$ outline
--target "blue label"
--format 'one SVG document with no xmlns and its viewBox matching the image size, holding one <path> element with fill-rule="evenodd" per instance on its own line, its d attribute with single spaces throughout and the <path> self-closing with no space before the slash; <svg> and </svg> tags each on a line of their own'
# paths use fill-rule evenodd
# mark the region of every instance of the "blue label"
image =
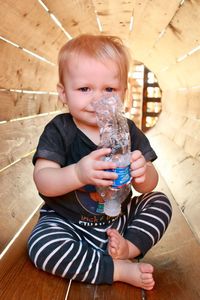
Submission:
<svg viewBox="0 0 200 300">
<path fill-rule="evenodd" d="M 117 173 L 118 177 L 118 178 L 114 180 L 112 187 L 115 188 L 120 188 L 124 185 L 128 184 L 131 180 L 130 169 L 130 165 L 129 165 L 125 167 L 120 167 L 115 169 L 109 170 L 116 173 Z"/>
</svg>

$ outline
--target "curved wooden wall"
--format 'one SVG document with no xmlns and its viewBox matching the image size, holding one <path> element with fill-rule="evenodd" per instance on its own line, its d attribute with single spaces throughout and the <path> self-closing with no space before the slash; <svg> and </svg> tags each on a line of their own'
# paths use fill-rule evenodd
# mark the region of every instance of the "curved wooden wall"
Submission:
<svg viewBox="0 0 200 300">
<path fill-rule="evenodd" d="M 135 48 L 133 43 L 133 51 L 138 59 L 144 62 L 156 75 L 163 92 L 162 101 L 162 112 L 155 129 L 150 134 L 159 156 L 159 168 L 182 211 L 185 215 L 192 229 L 200 240 L 200 224 L 199 220 L 200 208 L 200 98 L 200 28 L 199 24 L 200 8 L 200 1 L 185 1 L 180 7 L 180 1 L 171 1 L 167 3 L 163 0 L 163 5 L 167 8 L 160 7 L 155 8 L 155 13 L 151 15 L 152 8 L 149 4 L 139 17 L 144 21 L 142 27 L 136 29 Z M 141 40 L 140 33 L 149 33 L 148 39 L 143 38 L 143 44 L 138 43 Z M 163 33 L 160 29 L 161 21 L 163 24 Z M 150 49 L 149 52 L 144 49 Z M 161 33 L 160 37 L 157 33 Z"/>
<path fill-rule="evenodd" d="M 39 137 L 46 123 L 62 109 L 62 105 L 58 101 L 58 97 L 56 92 L 57 74 L 57 67 L 56 63 L 58 50 L 62 44 L 66 41 L 66 37 L 55 24 L 37 1 L 0 1 L 1 8 L 0 12 L 1 28 L 0 33 L 4 40 L 0 39 L 0 47 L 1 51 L 0 60 L 0 138 L 1 142 L 0 151 L 0 184 L 1 188 L 0 195 L 0 250 L 4 249 L 15 235 L 15 234 L 24 224 L 41 203 L 41 200 L 36 191 L 32 178 L 33 167 L 31 161 Z"/>
</svg>

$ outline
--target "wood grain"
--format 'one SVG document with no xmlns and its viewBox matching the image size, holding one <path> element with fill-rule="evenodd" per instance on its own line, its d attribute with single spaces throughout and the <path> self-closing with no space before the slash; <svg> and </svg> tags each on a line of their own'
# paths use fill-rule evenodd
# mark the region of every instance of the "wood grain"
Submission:
<svg viewBox="0 0 200 300">
<path fill-rule="evenodd" d="M 0 104 L 1 108 L 0 113 L 0 121 L 6 121 L 19 118 L 36 115 L 59 110 L 63 109 L 63 106 L 60 101 L 58 101 L 58 95 L 40 94 L 31 93 L 33 94 L 19 93 L 7 91 L 0 91 Z"/>
<path fill-rule="evenodd" d="M 83 33 L 91 33 L 96 34 L 100 33 L 97 24 L 95 12 L 95 8 L 92 0 L 71 0 L 73 1 L 57 0 L 52 1 L 50 0 L 44 0 L 45 5 L 49 8 L 60 21 L 62 25 L 69 34 L 73 37 Z"/>
<path fill-rule="evenodd" d="M 46 62 L 44 62 L 38 59 L 18 48 L 1 40 L 0 41 L 0 47 L 1 51 L 0 60 L 1 73 L 0 74 L 0 88 L 4 89 L 20 89 L 29 90 L 52 91 L 56 91 L 56 85 L 58 80 L 57 69 L 56 65 L 52 65 Z"/>
<path fill-rule="evenodd" d="M 58 277 L 53 276 L 42 271 L 37 270 L 32 264 L 27 255 L 26 242 L 32 228 L 37 222 L 38 214 L 36 214 L 26 228 L 20 235 L 14 245 L 14 249 L 7 252 L 6 256 L 4 256 L 0 263 L 0 283 L 1 287 L 0 292 L 0 300 L 8 300 L 6 299 L 14 300 L 53 300 L 51 299 L 60 300 L 60 299 L 64 300 L 68 285 L 68 281 L 62 279 Z"/>
<path fill-rule="evenodd" d="M 35 0 L 27 1 L 29 2 L 18 0 L 10 0 L 6 1 L 0 0 L 0 5 L 1 35 L 11 41 L 55 63 L 56 63 L 57 59 L 57 54 L 60 48 L 68 39 L 58 26 L 54 23 L 50 16 L 39 3 L 39 1 Z"/>
<path fill-rule="evenodd" d="M 0 125 L 0 138 L 1 142 L 0 155 L 0 169 L 1 169 L 23 157 L 28 153 L 32 151 L 36 148 L 40 136 L 45 126 L 56 114 L 54 115 L 40 116 L 28 119 L 18 120 L 11 122 L 4 123 Z"/>
<path fill-rule="evenodd" d="M 128 45 L 129 37 L 129 30 L 130 22 L 133 10 L 133 5 L 132 1 L 121 1 L 123 0 L 115 1 L 105 1 L 101 2 L 97 0 L 93 0 L 100 22 L 102 25 L 103 31 L 106 35 L 110 33 L 110 28 L 112 28 L 112 35 L 114 35 L 118 36 L 123 39 Z"/>
<path fill-rule="evenodd" d="M 170 1 L 167 6 L 167 12 L 166 9 L 166 3 L 161 0 L 152 1 L 148 0 L 146 1 L 134 1 L 134 25 L 133 30 L 130 35 L 129 47 L 133 54 L 133 58 L 145 63 L 148 68 L 155 72 L 157 69 L 151 67 L 151 59 L 148 54 L 154 51 L 154 45 L 155 45 L 159 35 L 168 25 L 179 7 L 180 1 L 176 0 Z M 159 66 L 159 68 L 163 66 Z"/>
<path fill-rule="evenodd" d="M 0 193 L 0 251 L 1 253 L 32 213 L 42 202 L 41 198 L 39 196 L 33 181 L 33 167 L 31 161 L 32 156 L 23 159 L 18 163 L 14 165 L 0 173 L 0 184 L 1 188 Z"/>
<path fill-rule="evenodd" d="M 199 45 L 199 41 L 196 37 L 200 35 L 200 30 L 198 18 L 200 13 L 200 6 L 198 2 L 186 1 L 183 6 L 179 9 L 171 21 L 169 26 L 166 29 L 164 37 L 159 40 L 152 51 L 148 59 L 150 64 L 151 68 L 159 70 L 166 66 L 170 66 L 176 63 L 176 59 L 186 54 L 194 48 Z M 159 53 L 165 53 L 165 55 L 159 55 Z M 189 73 L 190 77 L 193 73 Z M 194 65 L 191 66 L 195 67 Z"/>
</svg>

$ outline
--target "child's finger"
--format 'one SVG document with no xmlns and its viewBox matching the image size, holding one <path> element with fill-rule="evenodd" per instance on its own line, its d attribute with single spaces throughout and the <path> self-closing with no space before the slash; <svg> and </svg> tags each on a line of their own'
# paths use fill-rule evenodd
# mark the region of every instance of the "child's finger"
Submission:
<svg viewBox="0 0 200 300">
<path fill-rule="evenodd" d="M 137 150 L 136 150 L 132 152 L 131 159 L 132 162 L 139 159 L 142 155 L 141 151 Z"/>
<path fill-rule="evenodd" d="M 102 149 L 98 149 L 91 152 L 90 155 L 92 158 L 97 160 L 101 158 L 103 156 L 108 155 L 111 151 L 111 149 L 109 148 L 100 148 Z"/>
</svg>

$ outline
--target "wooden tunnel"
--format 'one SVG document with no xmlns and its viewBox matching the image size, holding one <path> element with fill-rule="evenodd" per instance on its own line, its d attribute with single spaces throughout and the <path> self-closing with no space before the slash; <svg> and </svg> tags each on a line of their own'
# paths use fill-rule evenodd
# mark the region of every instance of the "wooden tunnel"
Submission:
<svg viewBox="0 0 200 300">
<path fill-rule="evenodd" d="M 2 263 L 0 278 L 3 286 L 0 290 L 0 299 L 64 299 L 69 286 L 61 280 L 34 270 L 33 266 L 27 261 L 25 245 L 27 237 L 36 220 L 37 212 L 42 203 L 32 180 L 33 167 L 31 161 L 39 137 L 46 123 L 57 114 L 66 109 L 59 102 L 56 89 L 57 79 L 57 55 L 60 48 L 66 41 L 82 33 L 107 34 L 120 36 L 129 49 L 133 60 L 141 63 L 155 74 L 162 92 L 161 104 L 162 108 L 155 126 L 147 132 L 149 138 L 159 157 L 156 164 L 161 176 L 160 187 L 167 192 L 174 204 L 174 216 L 167 238 L 148 256 L 159 269 L 157 277 L 158 289 L 145 295 L 150 299 L 158 299 L 195 300 L 200 299 L 199 277 L 200 265 L 200 221 L 199 217 L 200 213 L 200 1 L 196 0 L 143 0 L 58 0 L 0 0 L 0 207 L 0 248 Z M 98 287 L 73 283 L 70 290 L 71 294 L 68 299 L 140 299 L 140 290 L 121 284 L 116 284 L 112 287 Z M 132 108 L 132 96 L 129 92 L 128 107 Z M 23 266 L 30 277 L 21 273 Z M 43 281 L 43 287 L 40 286 L 37 276 Z"/>
</svg>

